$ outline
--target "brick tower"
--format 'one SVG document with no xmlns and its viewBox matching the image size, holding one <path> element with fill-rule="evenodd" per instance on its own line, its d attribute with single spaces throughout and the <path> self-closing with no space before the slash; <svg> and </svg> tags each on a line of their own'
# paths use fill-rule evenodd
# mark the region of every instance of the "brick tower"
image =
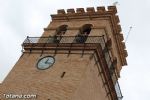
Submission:
<svg viewBox="0 0 150 100">
<path fill-rule="evenodd" d="M 127 55 L 127 51 L 125 49 L 125 43 L 121 41 L 123 41 L 123 34 L 121 34 L 121 27 L 119 24 L 119 18 L 116 14 L 117 10 L 115 6 L 109 6 L 107 11 L 104 7 L 97 7 L 96 11 L 93 7 L 87 8 L 85 12 L 84 8 L 71 9 L 67 9 L 67 13 L 62 9 L 57 11 L 59 12 L 55 15 L 51 15 L 52 19 L 50 23 L 47 28 L 44 28 L 44 34 L 40 37 L 27 37 L 23 43 L 23 52 L 21 56 L 16 64 L 0 86 L 1 100 L 9 99 L 14 98 L 13 100 L 18 100 L 22 97 L 19 95 L 23 95 L 22 98 L 27 98 L 30 100 L 122 100 L 122 95 L 119 86 L 118 81 L 119 75 L 123 65 L 127 65 L 126 59 Z M 35 94 L 37 98 L 29 98 L 28 94 Z"/>
</svg>

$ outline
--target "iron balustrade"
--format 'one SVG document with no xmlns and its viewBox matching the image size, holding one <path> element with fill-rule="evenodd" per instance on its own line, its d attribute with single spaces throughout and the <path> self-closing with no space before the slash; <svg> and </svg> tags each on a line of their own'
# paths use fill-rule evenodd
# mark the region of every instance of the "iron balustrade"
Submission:
<svg viewBox="0 0 150 100">
<path fill-rule="evenodd" d="M 113 83 L 118 99 L 118 100 L 122 100 L 123 96 L 122 95 L 118 81 L 117 81 L 118 79 L 114 68 L 116 67 L 113 64 L 109 51 L 106 44 L 106 39 L 105 41 L 104 35 L 102 36 L 57 36 L 41 37 L 28 37 L 27 35 L 27 37 L 23 43 L 22 46 L 25 47 L 27 45 L 42 44 L 46 44 L 44 45 L 49 44 L 92 44 L 90 45 L 96 44 L 100 44 L 100 45 L 102 48 L 104 54 L 105 60 L 107 64 L 107 66 L 109 69 L 109 74 L 111 77 L 113 81 L 115 77 L 115 82 Z"/>
<path fill-rule="evenodd" d="M 104 43 L 103 38 L 103 36 L 87 36 L 89 37 L 81 36 L 51 36 L 49 37 L 27 37 L 23 43 L 23 45 L 27 43 L 29 44 L 32 43 L 30 44 L 39 43 L 47 43 L 45 44 L 50 43 L 56 44 L 59 43 L 80 43 L 78 44 L 85 43 Z"/>
<path fill-rule="evenodd" d="M 110 71 L 110 73 L 112 80 L 116 80 L 115 81 L 114 84 L 116 93 L 118 98 L 118 100 L 122 100 L 123 97 L 122 94 L 118 80 L 118 79 L 117 75 L 115 71 L 115 67 L 112 60 L 111 59 L 111 58 L 107 45 L 105 44 L 106 45 L 102 47 L 106 62 L 108 67 Z M 103 39 L 105 43 L 106 43 L 106 40 L 104 39 Z M 104 38 L 104 37 L 103 36 L 103 38 Z M 113 76 L 114 76 L 114 77 L 113 78 Z M 116 79 L 114 79 L 114 78 L 115 78 Z"/>
<path fill-rule="evenodd" d="M 122 100 L 123 96 L 122 95 L 118 81 L 116 81 L 115 85 L 115 89 L 117 94 L 118 100 Z"/>
</svg>

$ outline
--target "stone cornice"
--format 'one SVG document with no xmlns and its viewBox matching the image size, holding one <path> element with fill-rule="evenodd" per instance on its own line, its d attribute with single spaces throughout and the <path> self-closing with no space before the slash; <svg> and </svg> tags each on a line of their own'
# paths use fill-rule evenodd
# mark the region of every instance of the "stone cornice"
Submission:
<svg viewBox="0 0 150 100">
<path fill-rule="evenodd" d="M 121 61 L 122 66 L 127 65 L 127 63 L 126 59 L 127 55 L 128 55 L 125 47 L 125 43 L 123 42 L 124 38 L 123 39 L 123 34 L 121 34 L 122 29 L 121 28 L 120 24 L 119 23 L 120 21 L 118 15 L 116 15 L 117 11 L 116 6 L 108 6 L 107 10 L 106 11 L 105 7 L 97 7 L 96 11 L 94 8 L 95 7 L 90 7 L 85 9 L 87 10 L 85 12 L 84 8 L 77 8 L 76 11 L 73 9 L 67 9 L 67 11 L 66 13 L 64 9 L 62 9 L 57 11 L 57 14 L 51 15 L 52 19 L 52 21 L 61 21 L 78 20 L 91 20 L 102 19 L 106 19 L 110 21 L 113 34 L 115 42 L 116 42 L 117 46 L 117 50 L 119 53 L 119 54 Z"/>
<path fill-rule="evenodd" d="M 58 20 L 64 20 L 68 21 L 66 20 L 77 19 L 84 19 L 89 18 L 87 19 L 91 18 L 89 19 L 94 18 L 99 18 L 101 16 L 105 16 L 109 14 L 116 14 L 117 12 L 116 7 L 114 6 L 109 6 L 107 11 L 106 12 L 105 7 L 97 7 L 96 11 L 94 8 L 95 7 L 90 7 L 86 8 L 86 12 L 84 9 L 85 8 L 77 8 L 76 11 L 73 9 L 67 9 L 67 11 L 66 13 L 64 9 L 61 9 L 56 12 L 58 13 L 56 14 L 51 15 L 53 21 Z M 119 21 L 117 15 L 116 18 L 117 20 L 115 21 Z"/>
</svg>

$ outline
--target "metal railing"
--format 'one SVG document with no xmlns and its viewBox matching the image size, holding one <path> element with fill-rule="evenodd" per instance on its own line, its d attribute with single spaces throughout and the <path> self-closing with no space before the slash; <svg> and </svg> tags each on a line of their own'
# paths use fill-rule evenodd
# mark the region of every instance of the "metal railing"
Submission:
<svg viewBox="0 0 150 100">
<path fill-rule="evenodd" d="M 118 81 L 116 81 L 115 88 L 117 94 L 118 100 L 122 100 L 123 96 L 122 95 Z"/>
<path fill-rule="evenodd" d="M 30 44 L 37 43 L 52 43 L 54 44 L 57 43 L 55 44 L 60 43 L 80 43 L 78 44 L 85 43 L 103 43 L 103 36 L 87 36 L 89 37 L 85 36 L 54 36 L 52 37 L 27 37 L 23 43 L 23 44 L 28 43 L 32 43 Z"/>
<path fill-rule="evenodd" d="M 110 71 L 110 73 L 112 80 L 115 80 L 115 82 L 113 83 L 115 87 L 116 95 L 117 93 L 118 100 L 122 100 L 123 97 L 122 94 L 118 80 L 117 73 L 116 75 L 114 63 L 111 58 L 109 51 L 106 45 L 105 43 L 105 45 L 105 46 L 102 47 L 102 48 L 104 52 L 103 51 L 107 65 Z M 104 40 L 105 42 L 106 43 L 105 38 Z"/>
<path fill-rule="evenodd" d="M 27 45 L 30 44 L 100 44 L 104 52 L 103 51 L 105 58 L 106 62 L 109 69 L 110 70 L 109 73 L 113 81 L 115 77 L 114 87 L 118 98 L 118 100 L 122 100 L 123 97 L 121 92 L 119 84 L 117 80 L 118 80 L 115 70 L 113 69 L 114 67 L 112 60 L 106 45 L 106 43 L 105 45 L 106 41 L 104 37 L 105 36 L 87 36 L 89 37 L 85 36 L 51 36 L 49 37 L 27 37 L 23 43 L 22 46 L 25 46 L 27 43 Z"/>
</svg>

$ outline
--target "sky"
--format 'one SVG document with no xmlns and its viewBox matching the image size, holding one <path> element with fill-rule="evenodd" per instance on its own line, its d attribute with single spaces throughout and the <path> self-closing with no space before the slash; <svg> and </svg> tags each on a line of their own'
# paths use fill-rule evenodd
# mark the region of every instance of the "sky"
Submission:
<svg viewBox="0 0 150 100">
<path fill-rule="evenodd" d="M 27 36 L 40 36 L 43 32 L 43 28 L 47 27 L 47 26 L 51 20 L 50 14 L 56 14 L 58 9 L 79 8 L 83 7 L 84 8 L 88 7 L 107 6 L 112 5 L 117 0 L 71 0 L 15 0 L 0 0 L 0 82 L 2 82 L 19 58 L 21 54 L 21 49 L 22 51 L 21 45 L 24 40 Z M 130 27 L 133 27 L 126 42 L 126 47 L 129 56 L 127 58 L 128 65 L 123 67 L 121 71 L 121 77 L 119 81 L 123 96 L 123 100 L 150 100 L 150 58 L 149 60 L 150 52 L 149 54 L 150 48 L 150 44 L 149 46 L 150 41 L 149 37 L 150 37 L 149 29 L 150 25 L 150 19 L 149 21 L 150 15 L 150 0 L 118 0 L 117 9 L 118 7 L 118 14 L 120 18 L 120 23 L 122 27 L 122 32 L 126 39 Z"/>
</svg>

